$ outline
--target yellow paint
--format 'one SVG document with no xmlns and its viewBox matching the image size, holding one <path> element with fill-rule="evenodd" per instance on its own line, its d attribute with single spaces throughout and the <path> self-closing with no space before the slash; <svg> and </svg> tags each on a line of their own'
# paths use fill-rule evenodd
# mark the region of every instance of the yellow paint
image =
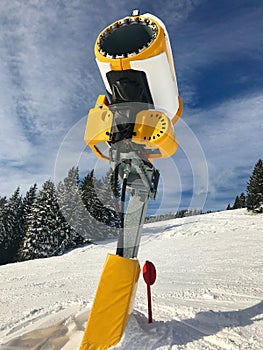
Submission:
<svg viewBox="0 0 263 350">
<path fill-rule="evenodd" d="M 133 304 L 135 296 L 137 284 L 140 272 L 140 267 L 137 260 L 125 258 L 115 255 L 108 254 L 101 277 L 93 304 L 83 338 L 79 350 L 105 350 L 112 346 L 117 345 L 121 338 L 128 321 L 133 308 Z"/>
<path fill-rule="evenodd" d="M 153 110 L 142 110 L 137 114 L 136 119 L 134 130 L 135 136 L 131 137 L 133 142 L 145 145 L 147 149 L 154 149 L 158 148 L 160 153 L 156 153 L 149 155 L 149 159 L 154 158 L 166 158 L 172 156 L 178 148 L 178 145 L 171 120 L 163 113 L 159 111 Z"/>
<path fill-rule="evenodd" d="M 175 125 L 180 117 L 181 117 L 183 111 L 183 107 L 182 98 L 181 100 L 180 96 L 178 96 L 179 106 L 179 107 L 176 113 L 172 119 L 172 124 Z"/>
<path fill-rule="evenodd" d="M 104 160 L 109 160 L 103 156 L 96 147 L 96 144 L 100 142 L 107 142 L 110 140 L 110 136 L 109 136 L 111 128 L 112 123 L 113 115 L 106 105 L 108 105 L 108 101 L 105 95 L 99 95 L 95 107 L 90 110 L 88 116 L 84 138 L 85 141 L 95 154 L 100 158 Z"/>
</svg>

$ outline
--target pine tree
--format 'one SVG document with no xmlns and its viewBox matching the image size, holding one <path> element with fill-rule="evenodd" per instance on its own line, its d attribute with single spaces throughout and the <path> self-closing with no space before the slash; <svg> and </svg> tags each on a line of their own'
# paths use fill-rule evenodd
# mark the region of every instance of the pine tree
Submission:
<svg viewBox="0 0 263 350">
<path fill-rule="evenodd" d="M 27 260 L 36 258 L 40 258 L 58 255 L 64 252 L 65 246 L 67 246 L 69 237 L 68 226 L 63 216 L 59 210 L 59 208 L 56 196 L 55 185 L 49 180 L 43 184 L 42 189 L 33 204 L 31 213 L 28 218 L 28 226 L 22 248 L 21 257 L 22 259 Z"/>
<path fill-rule="evenodd" d="M 120 219 L 119 206 L 118 201 L 120 197 L 120 185 L 118 181 L 115 185 L 114 182 L 113 175 L 111 170 L 107 172 L 106 176 L 102 178 L 101 185 L 98 191 L 98 194 L 101 204 L 103 203 L 102 207 L 103 213 L 103 222 L 107 225 L 113 228 L 120 228 Z M 116 233 L 116 231 L 112 230 L 112 234 Z"/>
<path fill-rule="evenodd" d="M 7 202 L 6 197 L 0 199 L 0 265 L 4 264 L 8 262 L 9 262 L 8 257 L 8 245 L 9 247 L 8 234 L 6 229 L 7 209 Z"/>
<path fill-rule="evenodd" d="M 91 222 L 93 234 L 93 239 L 101 239 L 114 236 L 117 232 L 117 228 L 119 224 L 119 218 L 118 213 L 119 212 L 115 211 L 116 199 L 115 199 L 111 189 L 111 177 L 110 175 L 105 178 L 101 179 L 96 179 L 94 176 L 94 171 L 92 170 L 84 179 L 81 186 L 82 190 L 82 194 L 83 202 L 89 214 Z"/>
<path fill-rule="evenodd" d="M 2 200 L 1 209 L 1 214 L 0 225 L 1 235 L 0 250 L 1 256 L 0 260 L 1 264 L 3 264 L 17 261 L 18 251 L 20 245 L 23 237 L 23 219 L 22 202 L 22 198 L 20 194 L 20 190 L 18 187 L 14 193 L 7 202 Z"/>
<path fill-rule="evenodd" d="M 105 229 L 101 224 L 101 214 L 100 205 L 97 194 L 95 189 L 95 185 L 94 170 L 90 171 L 83 180 L 81 185 L 82 193 L 82 199 L 87 211 L 87 214 L 89 218 L 91 230 L 91 237 L 93 240 L 100 239 L 104 238 L 105 235 L 104 230 Z M 96 184 L 98 187 L 98 183 L 96 180 Z"/>
<path fill-rule="evenodd" d="M 232 209 L 237 209 L 246 208 L 246 197 L 243 191 L 239 196 L 236 196 L 234 204 L 232 208 L 231 207 L 229 203 L 227 209 L 227 210 Z"/>
<path fill-rule="evenodd" d="M 17 260 L 19 261 L 23 260 L 22 258 L 23 252 L 22 254 L 23 248 L 23 244 L 25 236 L 28 226 L 28 222 L 30 215 L 32 211 L 32 208 L 37 196 L 37 185 L 35 184 L 30 187 L 22 201 L 22 235 L 19 248 L 18 249 L 18 253 Z"/>
<path fill-rule="evenodd" d="M 79 169 L 74 167 L 69 170 L 67 177 L 57 187 L 57 192 L 59 207 L 61 211 L 69 226 L 70 233 L 69 237 L 68 248 L 76 246 L 90 240 L 92 235 L 90 222 L 84 205 L 82 199 L 82 194 L 81 190 L 79 186 L 80 181 L 79 178 Z"/>
<path fill-rule="evenodd" d="M 242 192 L 239 197 L 240 203 L 240 208 L 246 208 L 246 197 L 244 192 Z"/>
<path fill-rule="evenodd" d="M 256 164 L 253 170 L 252 175 L 249 180 L 247 187 L 247 209 L 250 210 L 257 212 L 263 212 L 263 163 L 261 159 L 259 159 L 259 160 Z"/>
<path fill-rule="evenodd" d="M 7 205 L 7 201 L 6 197 L 0 197 L 0 210 L 5 207 L 6 203 Z"/>
<path fill-rule="evenodd" d="M 239 196 L 236 196 L 234 204 L 232 208 L 233 209 L 237 209 L 241 208 L 241 204 Z"/>
<path fill-rule="evenodd" d="M 23 206 L 23 229 L 25 233 L 27 226 L 27 219 L 31 213 L 32 211 L 32 207 L 36 199 L 37 195 L 37 185 L 35 184 L 30 187 L 25 196 L 23 199 L 22 208 Z"/>
</svg>

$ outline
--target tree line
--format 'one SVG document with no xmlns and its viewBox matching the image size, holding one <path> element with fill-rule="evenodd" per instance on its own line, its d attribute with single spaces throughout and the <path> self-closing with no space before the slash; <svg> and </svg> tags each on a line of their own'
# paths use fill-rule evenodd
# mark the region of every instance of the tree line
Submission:
<svg viewBox="0 0 263 350">
<path fill-rule="evenodd" d="M 257 213 L 263 213 L 263 163 L 260 158 L 255 165 L 251 175 L 247 184 L 246 194 L 243 192 L 239 195 L 236 196 L 233 206 L 228 203 L 227 210 L 233 209 L 246 208 L 250 211 Z"/>
<path fill-rule="evenodd" d="M 169 220 L 178 218 L 182 218 L 192 216 L 198 215 L 202 214 L 202 210 L 192 209 L 183 209 L 178 211 L 174 213 L 171 212 L 166 214 L 163 214 L 148 216 L 145 218 L 145 223 L 151 223 L 156 222 Z"/>
<path fill-rule="evenodd" d="M 85 243 L 117 236 L 121 223 L 118 204 L 120 193 L 120 186 L 117 182 L 117 189 L 111 171 L 102 179 L 97 179 L 94 175 L 94 171 L 90 172 L 80 181 L 78 168 L 73 167 L 68 173 L 67 177 L 56 186 L 51 180 L 46 181 L 38 192 L 36 183 L 30 187 L 25 196 L 21 195 L 19 187 L 9 199 L 0 196 L 0 265 L 13 262 L 53 256 L 62 254 L 66 251 Z M 256 163 L 247 185 L 247 195 L 243 192 L 236 198 L 232 207 L 229 203 L 226 209 L 236 209 L 245 207 L 249 210 L 261 213 L 263 212 L 263 163 L 261 159 Z M 147 217 L 145 221 L 150 222 L 200 214 L 202 211 L 191 211 L 183 210 L 176 213 L 171 213 L 153 217 Z"/>
<path fill-rule="evenodd" d="M 113 195 L 113 183 L 111 171 L 102 179 L 95 178 L 93 170 L 80 181 L 78 168 L 73 167 L 68 173 L 67 177 L 56 186 L 51 180 L 46 181 L 38 192 L 36 183 L 22 196 L 18 187 L 10 198 L 0 197 L 0 265 L 13 262 L 53 256 L 62 254 L 66 251 L 82 244 L 94 241 L 116 236 L 120 225 L 120 219 L 118 207 L 119 184 Z"/>
</svg>

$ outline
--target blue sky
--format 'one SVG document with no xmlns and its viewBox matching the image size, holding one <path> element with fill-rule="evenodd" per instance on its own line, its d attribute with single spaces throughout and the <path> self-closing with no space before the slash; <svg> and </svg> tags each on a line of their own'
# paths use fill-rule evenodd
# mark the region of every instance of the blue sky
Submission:
<svg viewBox="0 0 263 350">
<path fill-rule="evenodd" d="M 133 8 L 140 8 L 142 13 L 149 12 L 161 18 L 167 26 L 173 51 L 179 89 L 184 105 L 184 114 L 175 129 L 180 145 L 178 152 L 169 160 L 159 160 L 156 165 L 160 168 L 162 178 L 156 203 L 151 205 L 150 214 L 159 208 L 159 212 L 175 211 L 179 207 L 202 207 L 206 210 L 224 209 L 238 194 L 246 189 L 246 183 L 257 160 L 262 157 L 263 112 L 263 21 L 263 0 L 221 0 L 135 1 L 27 0 L 1 0 L 0 5 L 0 154 L 0 196 L 10 196 L 18 185 L 24 193 L 35 181 L 39 186 L 50 177 L 56 181 L 63 177 L 71 166 L 79 165 L 82 174 L 94 168 L 98 175 L 107 170 L 107 164 L 97 160 L 86 148 L 83 139 L 87 111 L 94 105 L 98 94 L 105 92 L 94 58 L 93 49 L 97 34 L 110 23 L 129 14 Z"/>
</svg>

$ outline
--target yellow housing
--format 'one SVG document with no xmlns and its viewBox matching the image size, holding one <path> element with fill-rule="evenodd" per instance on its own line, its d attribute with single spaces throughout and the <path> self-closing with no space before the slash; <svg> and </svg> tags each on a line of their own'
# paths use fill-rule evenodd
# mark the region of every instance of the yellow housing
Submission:
<svg viewBox="0 0 263 350">
<path fill-rule="evenodd" d="M 110 85 L 106 74 L 112 71 L 123 71 L 128 70 L 143 71 L 146 75 L 149 88 L 153 101 L 156 110 L 163 110 L 171 120 L 175 123 L 182 113 L 182 102 L 179 97 L 175 71 L 172 52 L 168 33 L 162 21 L 158 18 L 150 14 L 145 15 L 126 17 L 111 24 L 100 32 L 95 44 L 94 51 L 97 63 L 108 94 L 112 93 Z"/>
<path fill-rule="evenodd" d="M 159 153 L 150 153 L 148 156 L 149 159 L 154 158 L 165 158 L 169 157 L 173 155 L 177 149 L 178 145 L 171 120 L 163 113 L 155 110 L 142 110 L 137 114 L 134 129 L 134 136 L 132 137 L 132 141 L 139 144 L 144 144 L 147 150 L 148 149 L 154 150 L 158 149 Z"/>
<path fill-rule="evenodd" d="M 145 145 L 145 157 L 150 160 L 156 158 L 166 158 L 172 156 L 178 148 L 178 143 L 176 139 L 172 122 L 164 113 L 154 110 L 142 110 L 137 114 L 134 129 L 134 134 L 132 138 L 132 142 L 143 145 Z M 108 102 L 105 95 L 100 95 L 97 100 L 96 106 L 90 110 L 88 117 L 84 139 L 87 144 L 96 155 L 101 159 L 109 161 L 109 158 L 107 151 L 110 146 L 110 134 L 113 117 L 112 113 L 108 107 Z M 146 151 L 150 149 L 150 153 Z"/>
</svg>

